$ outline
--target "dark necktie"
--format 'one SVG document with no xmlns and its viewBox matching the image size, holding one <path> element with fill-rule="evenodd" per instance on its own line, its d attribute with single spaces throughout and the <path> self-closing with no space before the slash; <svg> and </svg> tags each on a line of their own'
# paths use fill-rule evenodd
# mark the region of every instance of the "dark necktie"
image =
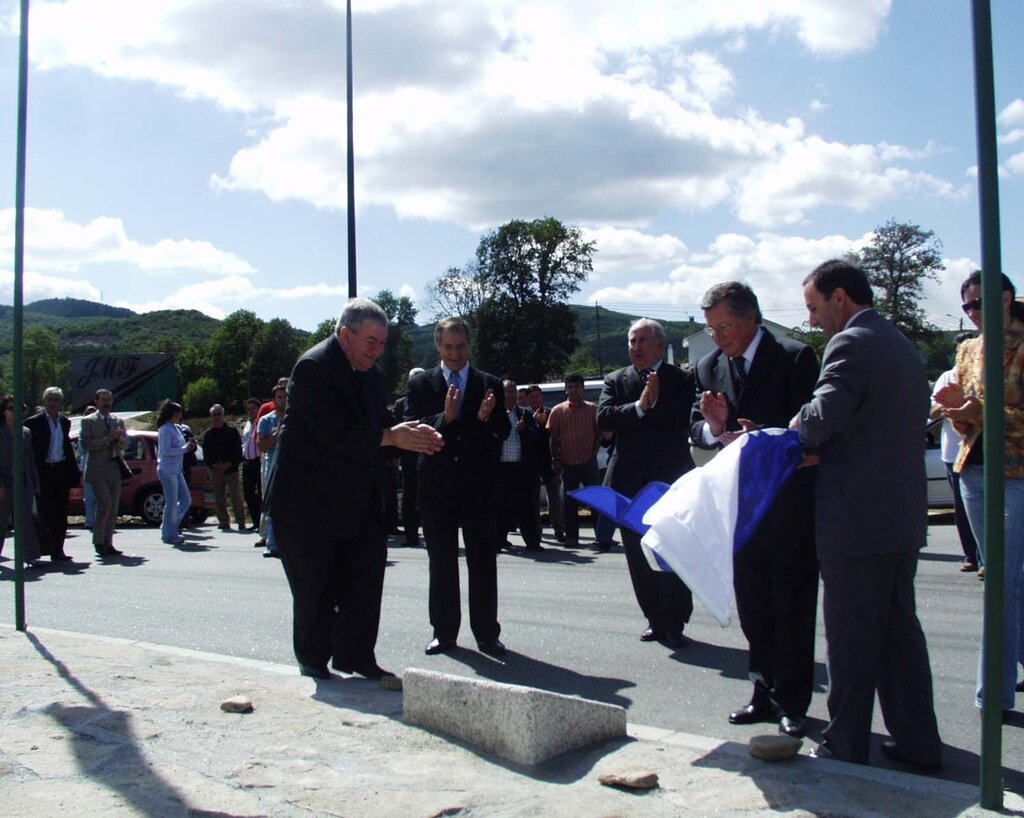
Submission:
<svg viewBox="0 0 1024 818">
<path fill-rule="evenodd" d="M 739 357 L 730 359 L 734 381 L 738 391 L 742 391 L 746 380 L 746 361 L 744 357 Z"/>
<path fill-rule="evenodd" d="M 648 381 L 650 376 L 654 371 L 653 369 L 643 369 L 638 371 L 640 377 L 643 385 L 646 385 Z"/>
</svg>

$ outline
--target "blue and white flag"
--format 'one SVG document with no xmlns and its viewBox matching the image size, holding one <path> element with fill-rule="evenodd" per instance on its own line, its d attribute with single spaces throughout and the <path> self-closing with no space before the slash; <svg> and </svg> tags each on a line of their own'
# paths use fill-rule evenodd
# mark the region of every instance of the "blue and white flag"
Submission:
<svg viewBox="0 0 1024 818">
<path fill-rule="evenodd" d="M 706 465 L 692 470 L 681 477 L 643 514 L 642 522 L 650 527 L 640 541 L 649 563 L 655 570 L 671 570 L 680 577 L 723 627 L 729 624 L 733 585 L 733 554 L 742 547 L 761 521 L 779 489 L 795 472 L 802 458 L 797 432 L 783 429 L 765 429 L 745 434 L 723 449 Z"/>
</svg>

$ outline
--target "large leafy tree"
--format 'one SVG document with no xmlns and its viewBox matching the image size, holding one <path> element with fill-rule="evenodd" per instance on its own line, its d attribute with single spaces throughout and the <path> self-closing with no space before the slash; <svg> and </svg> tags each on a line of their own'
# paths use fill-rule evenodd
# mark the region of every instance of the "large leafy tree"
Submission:
<svg viewBox="0 0 1024 818">
<path fill-rule="evenodd" d="M 42 392 L 47 387 L 57 385 L 66 368 L 61 362 L 57 335 L 44 327 L 30 326 L 24 329 L 23 346 L 24 399 L 30 408 L 42 399 Z"/>
<path fill-rule="evenodd" d="M 575 317 L 566 303 L 591 273 L 594 243 L 584 241 L 579 228 L 562 224 L 559 220 L 550 217 L 531 221 L 513 220 L 482 236 L 476 254 L 474 282 L 483 299 L 473 314 L 467 315 L 475 329 L 474 353 L 483 367 L 522 382 L 538 381 L 562 374 L 569 357 L 576 345 Z"/>
<path fill-rule="evenodd" d="M 944 266 L 942 259 L 942 245 L 932 230 L 924 230 L 918 225 L 891 219 L 875 229 L 871 242 L 857 254 L 857 261 L 866 272 L 877 296 L 876 308 L 910 338 L 919 339 L 933 330 L 926 322 L 924 311 L 919 304 L 923 296 L 923 285 L 926 280 L 938 281 Z"/>
<path fill-rule="evenodd" d="M 233 410 L 239 410 L 248 395 L 250 365 L 253 346 L 265 323 L 253 311 L 239 310 L 228 315 L 211 336 L 208 346 L 208 355 L 211 367 L 209 374 L 222 391 L 218 401 Z M 279 373 L 273 372 L 275 379 Z"/>
<path fill-rule="evenodd" d="M 263 399 L 269 399 L 271 390 L 281 376 L 289 376 L 302 350 L 294 329 L 286 319 L 274 318 L 260 328 L 252 344 L 248 370 L 248 395 Z"/>
<path fill-rule="evenodd" d="M 378 362 L 384 372 L 386 388 L 389 394 L 397 394 L 404 385 L 411 361 L 413 344 L 410 331 L 415 325 L 417 310 L 409 297 L 405 296 L 396 297 L 390 290 L 385 289 L 377 293 L 373 300 L 382 308 L 389 320 L 389 330 L 385 349 Z"/>
</svg>

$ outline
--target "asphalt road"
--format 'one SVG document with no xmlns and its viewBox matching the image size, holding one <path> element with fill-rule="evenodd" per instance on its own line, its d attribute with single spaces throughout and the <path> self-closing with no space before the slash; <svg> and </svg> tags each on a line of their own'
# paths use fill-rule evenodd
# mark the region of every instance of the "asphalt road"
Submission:
<svg viewBox="0 0 1024 818">
<path fill-rule="evenodd" d="M 678 652 L 637 639 L 645 623 L 635 605 L 621 548 L 604 555 L 584 547 L 571 551 L 552 545 L 544 554 L 504 553 L 499 557 L 500 616 L 509 656 L 501 663 L 477 653 L 466 621 L 461 632 L 461 649 L 449 656 L 426 657 L 422 649 L 431 637 L 426 608 L 427 561 L 424 549 L 391 548 L 377 657 L 382 666 L 398 671 L 413 666 L 534 686 L 622 705 L 632 722 L 744 742 L 771 726 L 732 727 L 726 714 L 749 699 L 744 640 L 736 622 L 721 629 L 699 605 L 686 632 L 693 644 Z M 174 548 L 159 543 L 159 530 L 123 525 L 115 541 L 126 556 L 108 564 L 94 561 L 87 531 L 73 526 L 67 549 L 77 562 L 26 576 L 27 625 L 122 637 L 290 664 L 290 595 L 279 561 L 262 558 L 251 534 L 225 533 L 208 524 L 190 533 L 188 547 Z M 940 730 L 946 746 L 944 777 L 976 783 L 981 722 L 973 701 L 984 583 L 958 571 L 959 551 L 952 525 L 933 522 L 918 572 L 918 611 L 929 641 Z M 1003 729 L 1003 758 L 1008 789 L 1024 794 L 1024 712 L 1018 712 Z M 13 543 L 9 540 L 0 561 L 0 622 L 14 622 Z M 817 658 L 819 686 L 811 707 L 811 738 L 825 725 L 825 643 L 819 615 Z M 879 713 L 874 722 L 879 741 L 885 732 Z M 871 763 L 891 767 L 876 751 Z M 1018 696 L 1018 709 L 1024 711 L 1024 696 Z"/>
</svg>

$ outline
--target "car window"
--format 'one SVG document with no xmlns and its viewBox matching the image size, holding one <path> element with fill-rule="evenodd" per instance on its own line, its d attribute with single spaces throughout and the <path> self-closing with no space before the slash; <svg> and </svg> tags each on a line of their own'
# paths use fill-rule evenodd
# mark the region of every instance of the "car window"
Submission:
<svg viewBox="0 0 1024 818">
<path fill-rule="evenodd" d="M 124 458 L 129 461 L 137 460 L 141 460 L 145 458 L 142 448 L 144 441 L 140 438 L 129 435 L 127 439 L 128 441 L 124 454 Z"/>
</svg>

